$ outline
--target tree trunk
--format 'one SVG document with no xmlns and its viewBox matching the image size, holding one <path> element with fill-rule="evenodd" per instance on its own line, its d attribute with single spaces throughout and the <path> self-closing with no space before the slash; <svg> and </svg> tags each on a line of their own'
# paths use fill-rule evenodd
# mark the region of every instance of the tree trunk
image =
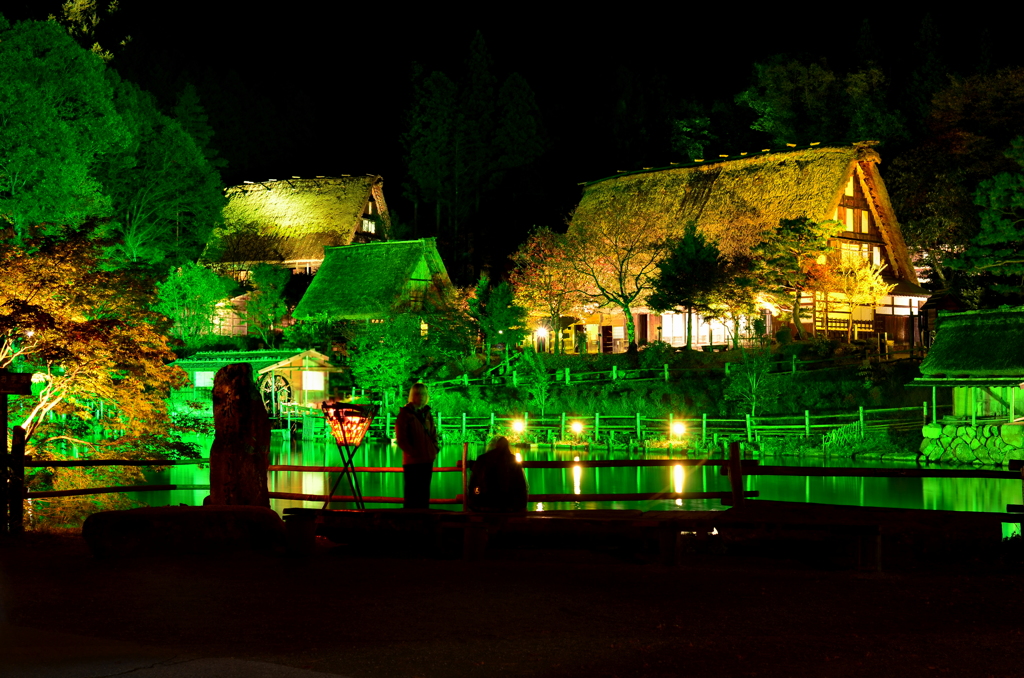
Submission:
<svg viewBox="0 0 1024 678">
<path fill-rule="evenodd" d="M 804 340 L 804 333 L 802 323 L 800 319 L 801 299 L 801 290 L 797 288 L 794 294 L 794 301 L 792 313 L 792 319 L 797 331 L 797 336 L 798 340 Z"/>
<path fill-rule="evenodd" d="M 687 351 L 692 350 L 692 334 L 693 314 L 692 307 L 687 307 L 687 328 L 686 347 Z"/>
<path fill-rule="evenodd" d="M 637 351 L 637 347 L 635 337 L 636 330 L 634 320 L 629 305 L 622 305 L 622 309 L 625 315 L 627 335 L 628 345 L 628 352 L 635 354 Z"/>
<path fill-rule="evenodd" d="M 234 363 L 221 368 L 215 376 L 213 395 L 215 438 L 210 451 L 210 503 L 217 505 L 269 506 L 267 469 L 269 464 L 270 421 L 253 379 L 252 366 L 247 363 Z"/>
</svg>

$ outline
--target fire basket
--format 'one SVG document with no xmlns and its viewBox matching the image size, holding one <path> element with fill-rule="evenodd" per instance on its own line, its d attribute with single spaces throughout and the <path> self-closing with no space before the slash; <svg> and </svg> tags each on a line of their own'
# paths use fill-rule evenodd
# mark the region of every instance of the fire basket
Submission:
<svg viewBox="0 0 1024 678">
<path fill-rule="evenodd" d="M 347 476 L 352 490 L 352 495 L 357 508 L 365 509 L 360 486 L 355 470 L 354 459 L 355 452 L 363 440 L 377 412 L 377 405 L 358 405 L 350 403 L 324 403 L 321 407 L 328 425 L 335 439 L 341 456 L 343 468 L 326 498 L 323 508 L 327 508 L 342 478 Z"/>
</svg>

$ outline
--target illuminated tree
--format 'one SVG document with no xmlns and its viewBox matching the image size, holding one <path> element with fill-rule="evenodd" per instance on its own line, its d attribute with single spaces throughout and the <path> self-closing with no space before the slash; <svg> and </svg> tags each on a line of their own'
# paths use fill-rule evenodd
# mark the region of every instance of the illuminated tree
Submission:
<svg viewBox="0 0 1024 678">
<path fill-rule="evenodd" d="M 885 265 L 870 263 L 857 253 L 841 257 L 833 267 L 831 278 L 834 282 L 834 288 L 849 306 L 850 311 L 847 328 L 847 342 L 852 341 L 854 310 L 860 306 L 874 306 L 895 287 L 895 284 L 886 283 L 881 276 Z"/>
<path fill-rule="evenodd" d="M 93 170 L 111 153 L 123 149 L 131 135 L 115 108 L 111 84 L 105 77 L 101 58 L 78 46 L 55 22 L 22 22 L 13 27 L 0 15 L 0 137 L 0 221 L 12 226 L 16 240 L 23 243 L 35 234 L 58 232 L 65 225 L 75 226 L 90 218 L 108 216 L 112 206 Z"/>
<path fill-rule="evenodd" d="M 699 231 L 695 222 L 688 222 L 684 228 L 683 236 L 670 244 L 668 256 L 657 264 L 657 273 L 652 282 L 653 291 L 648 300 L 648 305 L 654 310 L 665 312 L 681 307 L 687 309 L 687 331 L 686 348 L 690 350 L 692 343 L 692 320 L 694 310 L 707 310 L 716 289 L 728 283 L 732 275 L 727 269 L 729 264 L 722 259 L 716 245 L 706 240 Z"/>
<path fill-rule="evenodd" d="M 721 261 L 716 284 L 708 290 L 703 299 L 701 310 L 705 320 L 717 320 L 727 328 L 732 327 L 730 332 L 734 348 L 739 348 L 740 328 L 742 320 L 756 317 L 761 308 L 758 284 L 752 274 L 753 265 L 749 259 L 740 257 Z"/>
<path fill-rule="evenodd" d="M 276 325 L 283 319 L 288 311 L 283 295 L 292 271 L 269 264 L 258 264 L 252 270 L 249 284 L 252 288 L 246 301 L 245 316 L 250 332 L 254 331 L 268 348 L 275 343 Z"/>
<path fill-rule="evenodd" d="M 765 292 L 774 295 L 782 301 L 788 298 L 792 313 L 792 321 L 796 328 L 799 339 L 803 339 L 803 328 L 800 316 L 802 295 L 808 283 L 808 272 L 819 256 L 827 256 L 832 250 L 828 240 L 844 229 L 843 223 L 831 220 L 816 222 L 806 218 L 792 219 L 782 219 L 775 231 L 765 233 L 762 242 L 755 247 L 752 254 L 754 265 L 753 275 Z"/>
<path fill-rule="evenodd" d="M 150 451 L 156 439 L 168 433 L 169 422 L 164 401 L 170 388 L 186 384 L 184 372 L 168 364 L 175 358 L 167 346 L 162 317 L 148 310 L 152 288 L 126 272 L 101 270 L 96 247 L 83 232 L 69 238 L 32 241 L 30 249 L 4 243 L 0 251 L 0 349 L 0 366 L 36 373 L 33 398 L 19 398 L 17 418 L 37 448 L 46 445 L 46 415 L 57 410 L 81 421 L 95 420 L 101 405 L 106 415 L 97 423 L 108 432 L 108 439 L 90 445 L 95 449 L 117 449 L 138 454 Z"/>
<path fill-rule="evenodd" d="M 565 240 L 565 257 L 570 267 L 581 277 L 585 284 L 578 290 L 600 306 L 614 306 L 624 314 L 630 351 L 636 351 L 635 324 L 631 309 L 645 304 L 658 271 L 657 264 L 665 255 L 670 241 L 676 234 L 677 226 L 667 213 L 644 209 L 645 195 L 631 186 L 621 187 L 616 186 L 595 195 L 586 205 L 584 210 L 577 208 Z"/>
<path fill-rule="evenodd" d="M 393 402 L 402 402 L 402 392 L 406 384 L 426 362 L 426 342 L 421 329 L 421 319 L 413 314 L 401 314 L 383 321 L 368 321 L 350 325 L 348 364 L 355 380 L 362 387 L 381 393 L 385 408 L 390 408 Z"/>
<path fill-rule="evenodd" d="M 210 237 L 214 227 L 221 219 L 221 210 L 225 202 L 219 176 L 203 155 L 202 150 L 176 120 L 161 114 L 153 96 L 126 81 L 121 81 L 111 71 L 109 79 L 115 83 L 115 101 L 131 135 L 131 143 L 119 153 L 107 157 L 97 173 L 113 203 L 112 219 L 105 229 L 107 236 L 117 241 L 108 254 L 108 258 L 164 270 L 167 264 L 176 265 L 198 258 Z"/>
<path fill-rule="evenodd" d="M 506 345 L 505 355 L 507 360 L 509 345 L 517 345 L 526 337 L 527 310 L 515 302 L 511 286 L 505 280 L 492 287 L 489 277 L 486 273 L 481 275 L 473 296 L 468 299 L 468 314 L 477 324 L 484 340 L 484 357 L 489 365 L 491 347 L 500 342 Z"/>
<path fill-rule="evenodd" d="M 223 168 L 227 166 L 227 161 L 219 156 L 219 152 L 210 146 L 212 139 L 215 134 L 213 129 L 209 124 L 209 118 L 201 102 L 195 86 L 189 81 L 179 93 L 173 111 L 173 116 L 195 143 L 211 167 L 218 168 Z"/>
<path fill-rule="evenodd" d="M 585 287 L 586 279 L 570 265 L 565 256 L 564 237 L 553 232 L 548 227 L 537 227 L 523 245 L 511 257 L 516 266 L 510 277 L 516 303 L 533 313 L 545 316 L 550 319 L 552 331 L 557 339 L 553 342 L 556 355 L 561 352 L 562 316 L 583 315 L 588 298 L 580 291 Z"/>
<path fill-rule="evenodd" d="M 167 316 L 173 323 L 171 335 L 187 344 L 213 331 L 213 319 L 218 303 L 226 299 L 235 285 L 234 281 L 220 276 L 208 268 L 187 261 L 182 266 L 172 269 L 166 280 L 157 285 L 157 302 L 154 306 L 154 310 Z"/>
</svg>

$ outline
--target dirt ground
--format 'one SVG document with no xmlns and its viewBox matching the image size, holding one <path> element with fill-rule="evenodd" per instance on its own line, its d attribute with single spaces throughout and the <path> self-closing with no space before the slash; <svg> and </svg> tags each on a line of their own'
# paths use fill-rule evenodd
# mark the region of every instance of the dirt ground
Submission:
<svg viewBox="0 0 1024 678">
<path fill-rule="evenodd" d="M 482 563 L 420 558 L 368 558 L 325 547 L 304 560 L 265 554 L 95 560 L 79 536 L 29 535 L 18 543 L 0 543 L 0 609 L 8 624 L 135 643 L 194 656 L 250 659 L 354 677 L 617 676 L 1024 676 L 1024 573 L 1019 562 L 980 563 L 897 572 L 833 571 L 805 562 L 752 555 L 692 554 L 682 566 L 666 567 L 633 556 L 577 551 L 496 551 Z"/>
</svg>

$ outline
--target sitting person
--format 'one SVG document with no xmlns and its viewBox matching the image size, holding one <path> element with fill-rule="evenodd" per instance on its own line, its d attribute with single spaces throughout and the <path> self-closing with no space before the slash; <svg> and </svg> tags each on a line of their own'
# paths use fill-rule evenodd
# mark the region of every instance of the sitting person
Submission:
<svg viewBox="0 0 1024 678">
<path fill-rule="evenodd" d="M 474 463 L 468 489 L 467 508 L 475 512 L 525 512 L 527 507 L 528 489 L 524 473 L 510 448 L 509 442 L 505 437 L 498 436 L 491 441 L 488 451 L 478 457 Z"/>
</svg>

